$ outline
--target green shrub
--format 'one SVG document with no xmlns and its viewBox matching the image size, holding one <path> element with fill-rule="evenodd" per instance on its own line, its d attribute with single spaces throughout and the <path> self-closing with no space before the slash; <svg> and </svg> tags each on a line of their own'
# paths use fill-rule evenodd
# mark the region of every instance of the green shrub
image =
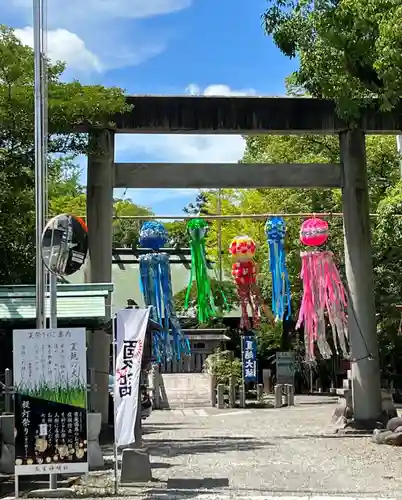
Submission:
<svg viewBox="0 0 402 500">
<path fill-rule="evenodd" d="M 232 358 L 233 353 L 227 350 L 223 351 L 219 348 L 214 351 L 215 352 L 207 357 L 204 366 L 204 371 L 211 374 L 215 375 L 218 383 L 228 384 L 230 377 L 235 376 L 238 382 L 240 382 L 242 377 L 242 367 L 241 360 L 237 358 Z"/>
</svg>

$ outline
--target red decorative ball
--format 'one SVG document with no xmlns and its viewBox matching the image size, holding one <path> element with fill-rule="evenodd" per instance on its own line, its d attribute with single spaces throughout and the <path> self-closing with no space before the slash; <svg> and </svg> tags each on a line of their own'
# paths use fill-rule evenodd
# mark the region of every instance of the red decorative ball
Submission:
<svg viewBox="0 0 402 500">
<path fill-rule="evenodd" d="M 251 237 L 247 236 L 241 236 L 233 239 L 229 247 L 229 251 L 232 256 L 235 260 L 251 260 L 255 256 L 256 250 L 256 245 L 254 241 Z"/>
<path fill-rule="evenodd" d="M 248 285 L 256 283 L 256 267 L 253 261 L 239 261 L 232 264 L 232 275 L 237 285 Z"/>
<path fill-rule="evenodd" d="M 301 226 L 300 233 L 300 240 L 304 245 L 309 246 L 319 246 L 323 244 L 327 241 L 328 237 L 328 223 L 324 220 L 316 218 L 312 218 L 303 222 Z"/>
</svg>

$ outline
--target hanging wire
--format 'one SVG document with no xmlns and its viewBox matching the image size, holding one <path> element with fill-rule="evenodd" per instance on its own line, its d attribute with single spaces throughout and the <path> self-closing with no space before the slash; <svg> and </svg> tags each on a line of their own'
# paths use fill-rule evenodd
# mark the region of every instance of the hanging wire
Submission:
<svg viewBox="0 0 402 500">
<path fill-rule="evenodd" d="M 250 214 L 239 214 L 223 215 L 219 214 L 201 215 L 191 215 L 187 216 L 179 215 L 147 215 L 132 216 L 130 215 L 117 217 L 120 219 L 137 220 L 135 219 L 146 220 L 156 220 L 179 221 L 177 220 L 185 221 L 195 219 L 203 219 L 208 221 L 217 220 L 255 219 L 259 219 L 263 220 L 270 217 L 294 218 L 292 217 L 301 218 L 307 218 L 317 216 L 327 218 L 338 217 L 343 218 L 343 213 L 337 213 L 330 212 L 326 213 L 272 213 Z M 380 216 L 379 214 L 374 214 L 368 214 L 372 219 Z M 396 214 L 392 217 L 401 218 L 402 214 Z M 78 217 L 85 219 L 87 215 L 78 215 Z"/>
</svg>

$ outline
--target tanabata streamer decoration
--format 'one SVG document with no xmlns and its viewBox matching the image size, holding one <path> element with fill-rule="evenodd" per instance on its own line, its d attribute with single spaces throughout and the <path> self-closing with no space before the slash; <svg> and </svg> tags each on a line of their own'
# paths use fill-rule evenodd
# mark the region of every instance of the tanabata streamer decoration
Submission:
<svg viewBox="0 0 402 500">
<path fill-rule="evenodd" d="M 153 251 L 139 257 L 140 280 L 145 304 L 152 307 L 152 319 L 162 326 L 162 332 L 154 332 L 152 341 L 153 355 L 158 363 L 164 360 L 171 360 L 174 355 L 179 360 L 183 354 L 190 354 L 190 345 L 188 340 L 182 332 L 179 321 L 176 315 L 173 299 L 169 258 L 167 254 L 159 251 L 166 243 L 168 239 L 168 234 L 163 224 L 157 221 L 150 221 L 143 224 L 140 231 L 140 247 L 148 248 Z"/>
<path fill-rule="evenodd" d="M 233 260 L 232 269 L 232 275 L 235 281 L 238 295 L 240 300 L 242 313 L 241 322 L 241 327 L 247 330 L 258 327 L 260 323 L 260 295 L 257 283 L 257 275 L 255 262 L 253 261 L 256 251 L 256 245 L 253 239 L 248 236 L 240 236 L 233 239 L 230 245 L 229 250 Z M 253 325 L 251 326 L 249 318 L 248 307 L 250 307 L 252 315 Z"/>
<path fill-rule="evenodd" d="M 319 251 L 317 248 L 311 251 L 301 252 L 302 265 L 301 276 L 303 283 L 303 296 L 296 328 L 300 328 L 303 323 L 304 331 L 306 354 L 306 361 L 311 362 L 315 361 L 315 341 L 323 358 L 328 359 L 332 356 L 332 351 L 326 337 L 326 322 L 329 321 L 332 331 L 333 343 L 336 354 L 341 350 L 344 357 L 348 358 L 348 350 L 347 343 L 348 335 L 346 310 L 347 304 L 347 295 L 334 261 L 333 253 L 329 251 Z M 317 247 L 325 243 L 328 238 L 328 225 L 326 221 L 316 218 L 306 220 L 302 225 L 300 232 L 300 240 L 305 246 Z"/>
<path fill-rule="evenodd" d="M 282 321 L 285 315 L 287 319 L 291 316 L 291 298 L 290 285 L 286 263 L 286 257 L 284 243 L 285 241 L 286 227 L 285 221 L 279 217 L 273 217 L 268 219 L 265 226 L 265 230 L 268 243 L 269 253 L 269 264 L 272 280 L 272 311 L 276 321 Z"/>
<path fill-rule="evenodd" d="M 205 244 L 205 240 L 208 223 L 202 219 L 193 219 L 188 222 L 187 229 L 190 238 L 191 258 L 191 273 L 185 300 L 185 309 L 189 309 L 191 294 L 191 290 L 194 282 L 196 283 L 197 297 L 197 318 L 200 323 L 206 323 L 209 319 L 217 316 L 211 284 L 208 272 Z"/>
</svg>

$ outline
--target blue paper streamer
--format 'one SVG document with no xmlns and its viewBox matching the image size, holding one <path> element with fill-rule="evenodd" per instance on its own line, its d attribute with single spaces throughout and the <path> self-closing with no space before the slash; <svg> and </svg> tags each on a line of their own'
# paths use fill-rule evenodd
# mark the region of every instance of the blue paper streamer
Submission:
<svg viewBox="0 0 402 500">
<path fill-rule="evenodd" d="M 184 355 L 190 355 L 190 343 L 183 333 L 174 307 L 169 258 L 166 253 L 148 253 L 139 257 L 140 285 L 145 304 L 152 307 L 151 318 L 162 326 L 162 332 L 154 332 L 152 341 L 153 355 L 158 363 L 165 361 L 169 361 L 175 356 L 178 361 Z M 140 232 L 140 243 L 145 247 L 157 250 L 167 242 L 167 233 L 162 223 L 152 221 L 144 223 Z"/>
<path fill-rule="evenodd" d="M 268 242 L 269 252 L 269 263 L 272 280 L 272 311 L 276 320 L 282 321 L 286 311 L 286 319 L 291 318 L 291 295 L 289 278 L 286 263 L 286 257 L 284 244 L 286 229 L 285 221 L 279 217 L 273 217 L 267 220 L 265 227 L 265 231 Z"/>
</svg>

